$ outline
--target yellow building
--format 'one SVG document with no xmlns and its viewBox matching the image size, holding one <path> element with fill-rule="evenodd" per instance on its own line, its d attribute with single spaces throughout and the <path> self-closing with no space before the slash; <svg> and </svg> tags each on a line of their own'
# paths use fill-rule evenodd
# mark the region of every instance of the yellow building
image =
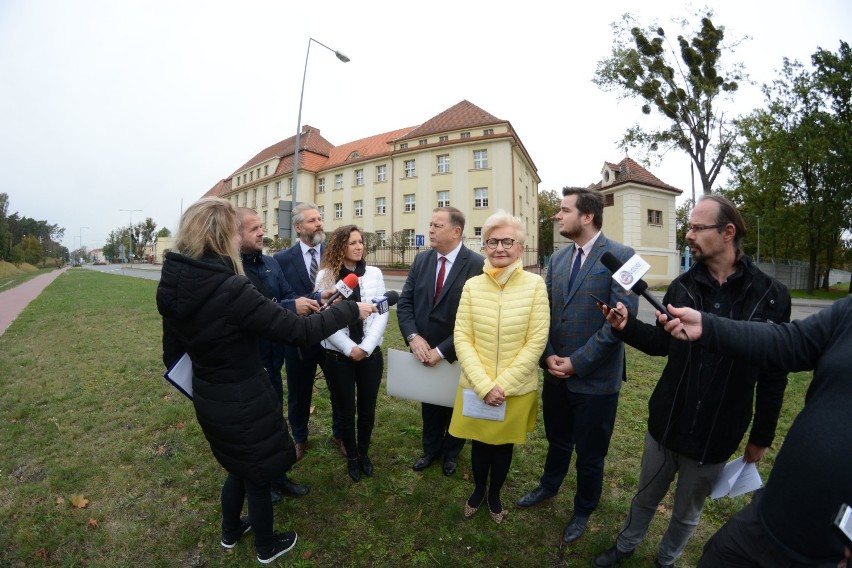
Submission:
<svg viewBox="0 0 852 568">
<path fill-rule="evenodd" d="M 497 118 L 465 100 L 429 119 L 419 126 L 404 128 L 335 146 L 322 137 L 319 129 L 303 124 L 300 139 L 297 197 L 299 201 L 313 201 L 321 208 L 327 233 L 344 224 L 355 224 L 386 242 L 394 232 L 402 232 L 411 246 L 428 246 L 428 226 L 433 208 L 450 205 L 463 211 L 466 217 L 466 238 L 469 245 L 479 251 L 481 228 L 487 217 L 497 209 L 503 209 L 521 218 L 527 228 L 527 248 L 537 249 L 539 177 L 535 165 L 510 123 Z M 289 216 L 279 219 L 279 202 L 283 201 L 282 210 L 287 210 L 292 194 L 295 135 L 261 151 L 208 191 L 205 196 L 215 195 L 228 199 L 235 205 L 253 208 L 261 215 L 269 236 L 287 236 Z M 527 263 L 535 263 L 535 253 L 530 253 Z"/>
<path fill-rule="evenodd" d="M 643 278 L 650 285 L 669 284 L 680 272 L 679 258 L 676 237 L 676 199 L 683 191 L 662 181 L 632 159 L 626 157 L 617 164 L 605 162 L 601 170 L 601 180 L 588 186 L 601 191 L 605 200 L 603 231 L 606 236 L 631 247 L 652 267 Z M 556 226 L 554 238 L 554 249 L 561 248 L 572 242 L 559 234 Z"/>
</svg>

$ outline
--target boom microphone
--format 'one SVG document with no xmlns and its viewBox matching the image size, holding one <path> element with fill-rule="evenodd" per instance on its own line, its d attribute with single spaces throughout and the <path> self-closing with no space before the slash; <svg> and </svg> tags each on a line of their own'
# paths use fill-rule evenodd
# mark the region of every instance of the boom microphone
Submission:
<svg viewBox="0 0 852 568">
<path fill-rule="evenodd" d="M 321 311 L 327 308 L 336 300 L 341 297 L 348 298 L 352 293 L 354 289 L 358 284 L 358 279 L 357 275 L 350 273 L 336 283 L 335 286 L 336 291 L 332 295 L 320 309 Z"/>
<path fill-rule="evenodd" d="M 669 320 L 673 319 L 664 306 L 651 294 L 647 290 L 648 286 L 646 282 L 640 278 L 636 280 L 631 287 L 625 284 L 621 278 L 616 278 L 624 289 L 630 290 L 641 295 L 658 311 L 665 315 Z M 621 274 L 623 265 L 611 252 L 605 252 L 601 258 L 601 263 L 614 274 Z M 624 271 L 629 277 L 630 272 Z"/>
<path fill-rule="evenodd" d="M 379 314 L 383 314 L 387 312 L 391 306 L 396 305 L 399 299 L 399 294 L 395 291 L 389 290 L 386 291 L 384 296 L 373 298 L 372 301 L 376 306 Z"/>
</svg>

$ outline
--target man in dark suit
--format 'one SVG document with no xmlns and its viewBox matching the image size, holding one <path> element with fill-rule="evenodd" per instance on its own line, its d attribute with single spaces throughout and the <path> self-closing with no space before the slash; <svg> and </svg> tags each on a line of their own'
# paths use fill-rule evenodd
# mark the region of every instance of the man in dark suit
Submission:
<svg viewBox="0 0 852 568">
<path fill-rule="evenodd" d="M 314 288 L 316 274 L 325 248 L 324 243 L 325 236 L 322 217 L 316 204 L 306 202 L 298 205 L 292 210 L 292 222 L 299 239 L 297 243 L 291 248 L 276 253 L 272 256 L 279 264 L 287 280 L 297 295 L 313 298 L 318 301 L 327 299 L 331 292 L 315 293 Z M 314 383 L 317 367 L 323 364 L 323 350 L 320 343 L 309 347 L 284 346 L 284 362 L 286 373 L 288 408 L 288 416 L 295 443 L 297 459 L 301 459 L 306 451 L 308 434 L 308 423 Z M 345 455 L 345 451 L 338 430 L 336 417 L 332 413 L 332 432 L 339 451 Z"/>
<path fill-rule="evenodd" d="M 465 221 L 463 213 L 454 207 L 440 207 L 433 210 L 429 228 L 430 250 L 419 253 L 412 264 L 398 302 L 397 311 L 400 330 L 415 357 L 426 366 L 435 366 L 442 358 L 451 363 L 456 360 L 453 337 L 456 314 L 463 286 L 467 279 L 482 273 L 484 258 L 462 245 Z M 451 476 L 457 468 L 457 457 L 465 442 L 448 433 L 453 408 L 423 402 L 422 407 L 423 433 L 423 455 L 414 462 L 413 470 L 421 471 L 443 456 L 443 473 Z"/>
<path fill-rule="evenodd" d="M 550 261 L 546 281 L 551 307 L 551 325 L 549 338 L 542 360 L 545 371 L 542 396 L 543 418 L 549 446 L 543 473 L 538 487 L 522 496 L 516 503 L 518 507 L 530 507 L 555 496 L 567 474 L 572 454 L 576 449 L 577 491 L 574 498 L 573 516 L 564 529 L 562 538 L 565 543 L 574 542 L 584 533 L 588 519 L 597 506 L 602 492 L 604 464 L 615 422 L 619 392 L 625 376 L 624 346 L 613 334 L 592 294 L 613 306 L 620 300 L 632 314 L 637 312 L 637 299 L 612 280 L 610 271 L 598 261 L 608 251 L 624 263 L 634 254 L 632 249 L 605 237 L 602 232 L 604 200 L 600 192 L 590 189 L 565 187 L 561 207 L 555 218 L 563 235 L 573 240 L 574 244 L 555 253 Z"/>
</svg>

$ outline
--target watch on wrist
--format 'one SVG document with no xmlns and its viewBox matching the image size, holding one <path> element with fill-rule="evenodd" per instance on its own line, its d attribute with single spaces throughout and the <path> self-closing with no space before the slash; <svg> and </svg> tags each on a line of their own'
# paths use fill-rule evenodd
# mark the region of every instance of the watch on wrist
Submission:
<svg viewBox="0 0 852 568">
<path fill-rule="evenodd" d="M 418 333 L 411 333 L 413 334 L 409 334 L 406 338 L 406 342 L 410 343 L 413 339 L 419 335 Z"/>
</svg>

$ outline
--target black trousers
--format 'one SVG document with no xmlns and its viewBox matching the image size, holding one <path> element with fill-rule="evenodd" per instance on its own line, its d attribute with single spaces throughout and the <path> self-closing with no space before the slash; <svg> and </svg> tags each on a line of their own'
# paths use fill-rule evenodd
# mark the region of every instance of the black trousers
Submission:
<svg viewBox="0 0 852 568">
<path fill-rule="evenodd" d="M 443 453 L 444 459 L 456 459 L 464 446 L 465 440 L 452 436 L 448 431 L 452 415 L 453 408 L 427 403 L 422 403 L 422 417 L 423 427 L 422 442 L 424 455 L 439 459 Z"/>
<path fill-rule="evenodd" d="M 254 536 L 256 549 L 273 545 L 273 508 L 271 500 L 270 483 L 255 483 L 241 478 L 229 473 L 223 485 L 221 493 L 222 521 L 222 532 L 232 534 L 238 529 L 244 501 L 248 498 L 248 515 Z"/>
<path fill-rule="evenodd" d="M 608 450 L 617 412 L 618 393 L 602 395 L 573 393 L 567 389 L 565 381 L 558 381 L 545 377 L 542 395 L 543 418 L 546 435 L 549 445 L 543 474 L 540 479 L 541 486 L 553 493 L 558 491 L 568 471 L 572 454 L 576 449 L 577 490 L 574 500 L 574 515 L 589 516 L 596 508 L 602 492 L 604 460 Z"/>
<path fill-rule="evenodd" d="M 326 350 L 325 364 L 323 368 L 327 384 L 330 391 L 333 411 L 338 418 L 339 433 L 350 459 L 368 453 L 375 421 L 377 398 L 384 368 L 382 350 L 377 347 L 369 357 L 357 362 L 336 351 Z"/>
</svg>

